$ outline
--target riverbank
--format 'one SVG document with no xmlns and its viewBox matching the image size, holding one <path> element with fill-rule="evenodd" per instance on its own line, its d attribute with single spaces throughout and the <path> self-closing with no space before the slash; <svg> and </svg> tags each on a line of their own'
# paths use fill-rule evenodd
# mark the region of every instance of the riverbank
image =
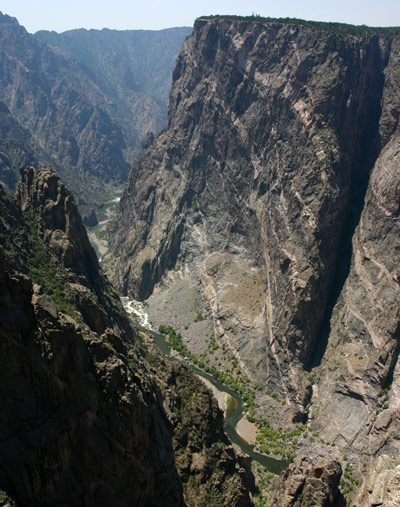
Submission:
<svg viewBox="0 0 400 507">
<path fill-rule="evenodd" d="M 211 390 L 218 403 L 219 408 L 223 411 L 224 415 L 225 418 L 227 413 L 229 402 L 232 398 L 228 393 L 221 391 L 209 381 L 199 375 L 198 374 L 198 378 L 200 378 L 203 383 Z"/>
<path fill-rule="evenodd" d="M 243 416 L 236 425 L 235 430 L 240 437 L 249 445 L 255 445 L 257 436 L 259 432 L 257 426 L 253 423 L 247 420 L 246 415 Z M 219 407 L 224 413 L 224 417 L 226 417 L 231 403 L 233 399 L 227 392 L 221 391 L 213 384 L 202 376 L 198 375 L 198 376 L 212 392 L 218 403 Z"/>
<path fill-rule="evenodd" d="M 98 256 L 99 262 L 105 263 L 110 261 L 112 257 L 107 240 L 104 237 L 109 222 L 115 217 L 117 208 L 121 197 L 118 195 L 104 204 L 104 212 L 105 218 L 99 222 L 95 227 L 87 227 L 87 231 L 89 239 Z M 120 194 L 123 190 L 120 190 L 116 193 Z"/>
<path fill-rule="evenodd" d="M 244 415 L 238 422 L 235 429 L 239 436 L 244 440 L 250 445 L 255 445 L 257 436 L 259 432 L 257 426 L 246 419 L 248 418 Z"/>
<path fill-rule="evenodd" d="M 246 404 L 241 396 L 231 388 L 217 380 L 212 374 L 202 370 L 193 364 L 186 358 L 182 357 L 177 351 L 173 349 L 164 335 L 152 331 L 154 342 L 161 352 L 171 360 L 181 360 L 187 363 L 190 368 L 204 381 L 208 382 L 213 385 L 213 389 L 225 393 L 229 395 L 224 427 L 226 434 L 232 443 L 238 446 L 242 451 L 264 467 L 271 473 L 278 474 L 289 465 L 289 460 L 274 458 L 268 455 L 259 453 L 254 450 L 254 445 L 250 443 L 240 436 L 236 431 L 237 423 L 243 418 Z M 250 427 L 242 423 L 245 433 L 245 437 L 250 432 Z M 252 428 L 252 434 L 254 439 L 254 428 Z"/>
</svg>

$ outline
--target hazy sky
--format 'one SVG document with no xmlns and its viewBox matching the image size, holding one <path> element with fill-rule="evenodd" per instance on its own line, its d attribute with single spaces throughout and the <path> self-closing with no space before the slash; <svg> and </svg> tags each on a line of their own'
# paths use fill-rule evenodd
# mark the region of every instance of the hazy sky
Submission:
<svg viewBox="0 0 400 507">
<path fill-rule="evenodd" d="M 336 21 L 355 24 L 366 24 L 372 26 L 400 26 L 400 0 L 394 0 L 268 0 L 199 0 L 192 3 L 188 0 L 78 0 L 0 0 L 0 11 L 15 17 L 31 33 L 41 29 L 54 30 L 59 32 L 74 28 L 101 28 L 106 27 L 116 29 L 158 29 L 176 26 L 192 26 L 195 18 L 202 15 L 215 14 L 226 14 L 249 15 L 254 13 L 267 17 L 294 17 L 312 20 L 329 21 Z"/>
</svg>

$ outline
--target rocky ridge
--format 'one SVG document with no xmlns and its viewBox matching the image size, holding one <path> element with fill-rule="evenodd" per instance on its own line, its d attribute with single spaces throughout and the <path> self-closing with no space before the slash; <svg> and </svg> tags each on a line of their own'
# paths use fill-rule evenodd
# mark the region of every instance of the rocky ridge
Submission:
<svg viewBox="0 0 400 507">
<path fill-rule="evenodd" d="M 231 489 L 239 493 L 229 500 L 232 505 L 251 505 L 248 490 L 249 473 L 240 466 L 236 452 L 222 441 L 222 417 L 208 390 L 201 386 L 185 366 L 164 367 L 165 379 L 156 379 L 158 355 L 152 354 L 152 367 L 147 363 L 145 345 L 123 309 L 116 294 L 103 275 L 90 245 L 74 200 L 57 175 L 50 169 L 39 171 L 23 169 L 16 202 L 11 200 L 0 187 L 0 263 L 1 393 L 4 404 L 0 419 L 0 479 L 1 501 L 19 505 L 181 505 L 195 501 L 199 488 L 183 487 L 188 481 L 186 468 L 180 462 L 175 439 L 198 453 L 197 474 L 201 475 L 201 494 L 206 498 L 210 495 L 226 506 L 223 493 Z M 202 403 L 190 401 L 194 391 Z"/>
<path fill-rule="evenodd" d="M 115 280 L 122 292 L 143 299 L 186 280 L 198 291 L 203 310 L 213 321 L 216 338 L 238 360 L 242 372 L 259 385 L 276 393 L 291 406 L 293 419 L 307 421 L 327 441 L 350 453 L 359 482 L 372 477 L 377 459 L 386 464 L 399 453 L 398 426 L 399 403 L 398 384 L 399 320 L 398 235 L 399 69 L 399 34 L 395 31 L 339 32 L 327 26 L 305 26 L 300 23 L 222 18 L 197 19 L 192 36 L 185 41 L 174 71 L 167 129 L 151 142 L 133 166 L 121 202 L 112 242 L 118 261 Z M 368 505 L 365 495 L 358 505 Z"/>
<path fill-rule="evenodd" d="M 36 38 L 50 45 L 64 49 L 78 58 L 89 70 L 101 89 L 113 98 L 118 112 L 115 116 L 123 125 L 126 130 L 132 122 L 137 130 L 141 139 L 149 132 L 158 132 L 166 123 L 172 71 L 184 38 L 190 34 L 192 29 L 187 26 L 156 31 L 142 30 L 128 30 L 120 31 L 107 29 L 99 30 L 72 30 L 58 34 L 56 32 L 40 31 L 35 34 Z M 137 145 L 130 140 L 125 149 L 135 151 Z"/>
</svg>

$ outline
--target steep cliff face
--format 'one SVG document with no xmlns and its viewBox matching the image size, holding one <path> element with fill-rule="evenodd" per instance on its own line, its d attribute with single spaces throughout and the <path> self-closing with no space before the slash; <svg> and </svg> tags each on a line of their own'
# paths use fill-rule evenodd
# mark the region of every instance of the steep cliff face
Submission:
<svg viewBox="0 0 400 507">
<path fill-rule="evenodd" d="M 343 507 L 347 504 L 339 489 L 339 483 L 341 475 L 341 465 L 336 461 L 327 462 L 323 459 L 313 465 L 305 458 L 296 461 L 285 471 L 280 476 L 275 495 L 273 499 L 273 504 L 282 507 L 296 506 L 300 507 L 313 506 L 322 506 Z"/>
<path fill-rule="evenodd" d="M 398 456 L 400 449 L 399 429 L 400 379 L 399 375 L 400 319 L 399 253 L 400 249 L 399 209 L 400 203 L 400 134 L 399 129 L 400 97 L 398 85 L 400 81 L 400 38 L 392 42 L 390 56 L 385 72 L 385 85 L 382 101 L 382 112 L 379 126 L 382 143 L 382 148 L 372 171 L 361 216 L 352 240 L 352 254 L 350 270 L 330 319 L 327 347 L 318 370 L 319 379 L 315 388 L 312 414 L 316 425 L 326 437 L 365 455 L 370 462 L 369 473 L 373 474 L 376 457 L 381 455 L 385 458 L 379 460 L 381 472 L 385 462 L 390 462 L 390 457 Z M 392 462 L 388 468 L 393 471 L 395 467 Z"/>
<path fill-rule="evenodd" d="M 0 154 L 0 181 L 9 192 L 15 189 L 18 179 L 19 173 L 19 169 L 24 166 L 36 164 L 35 153 L 31 137 L 28 131 L 22 128 L 14 118 L 4 103 L 0 101 L 0 137 L 1 141 Z"/>
<path fill-rule="evenodd" d="M 156 489 L 165 487 L 167 502 L 172 505 L 182 505 L 182 491 L 176 471 L 167 420 L 158 399 L 159 394 L 138 351 L 134 351 L 135 369 L 128 365 L 127 346 L 134 347 L 135 335 L 113 292 L 108 293 L 99 288 L 100 270 L 93 252 L 93 261 L 89 277 L 73 266 L 60 263 L 43 238 L 55 232 L 62 235 L 61 214 L 65 212 L 64 221 L 82 225 L 72 198 L 54 173 L 34 173 L 32 169 L 25 171 L 19 189 L 23 199 L 24 213 L 1 192 L 1 327 L 2 343 L 1 366 L 1 388 L 4 405 L 1 416 L 1 487 L 21 505 L 79 504 L 94 505 L 131 504 L 131 498 L 157 503 Z M 73 242 L 68 230 L 63 242 L 77 257 L 88 240 L 85 236 L 79 244 Z M 96 318 L 86 311 L 93 299 L 97 299 L 98 311 Z M 51 230 L 46 210 L 58 221 L 56 229 Z M 36 204 L 42 186 L 50 192 L 41 196 L 41 210 Z M 63 209 L 61 195 L 70 203 L 70 210 Z"/>
<path fill-rule="evenodd" d="M 0 416 L 0 489 L 5 492 L 19 505 L 185 505 L 185 499 L 193 499 L 197 491 L 183 490 L 185 476 L 178 464 L 178 453 L 173 440 L 180 434 L 189 449 L 196 445 L 206 470 L 218 471 L 218 485 L 207 475 L 202 485 L 204 495 L 215 494 L 223 506 L 223 491 L 234 484 L 241 493 L 232 505 L 250 505 L 246 472 L 233 478 L 238 462 L 235 452 L 219 439 L 222 433 L 221 416 L 208 391 L 182 366 L 182 371 L 159 383 L 147 364 L 137 330 L 132 326 L 115 293 L 102 274 L 84 229 L 73 198 L 52 170 L 35 171 L 31 168 L 23 170 L 16 203 L 0 189 L 0 270 L 1 394 L 4 406 Z M 202 401 L 201 407 L 192 405 L 176 379 L 185 376 L 185 389 L 195 389 Z M 198 430 L 199 418 L 216 428 L 215 437 Z M 183 415 L 175 407 L 176 400 L 187 409 Z M 179 432 L 174 428 L 184 425 Z"/>
<path fill-rule="evenodd" d="M 120 31 L 107 29 L 99 30 L 72 30 L 59 34 L 55 32 L 41 31 L 36 33 L 35 37 L 53 46 L 60 47 L 76 56 L 87 67 L 101 89 L 112 98 L 118 111 L 115 115 L 125 129 L 137 130 L 141 139 L 148 132 L 158 132 L 166 123 L 172 71 L 184 38 L 190 34 L 192 29 L 187 26 L 156 31 L 140 30 L 130 30 Z M 132 135 L 125 149 L 133 151 L 137 146 L 131 144 L 134 139 Z"/>
<path fill-rule="evenodd" d="M 375 37 L 362 40 L 289 24 L 197 20 L 192 38 L 186 41 L 175 68 L 168 128 L 143 155 L 132 171 L 121 204 L 120 231 L 115 242 L 115 251 L 121 259 L 118 275 L 119 286 L 143 299 L 169 270 L 188 272 L 201 281 L 220 334 L 236 349 L 241 349 L 240 358 L 256 379 L 284 392 L 299 385 L 298 371 L 308 365 L 325 313 L 335 271 L 341 237 L 352 225 L 352 211 L 357 212 L 379 142 L 378 118 L 389 41 Z M 252 312 L 246 300 L 248 281 L 257 288 Z M 245 331 L 250 330 L 251 339 L 242 338 Z M 238 300 L 232 304 L 232 288 Z"/>
<path fill-rule="evenodd" d="M 112 121 L 107 106 L 107 98 L 77 59 L 65 52 L 55 51 L 29 34 L 14 18 L 1 14 L 0 59 L 1 63 L 0 96 L 18 123 L 29 131 L 36 146 L 42 150 L 37 150 L 38 162 L 42 165 L 49 163 L 60 171 L 65 180 L 75 189 L 77 177 L 81 180 L 92 183 L 88 186 L 92 192 L 112 177 L 116 182 L 125 175 L 128 165 L 123 156 L 124 141 L 120 126 Z"/>
<path fill-rule="evenodd" d="M 119 260 L 115 278 L 122 291 L 146 299 L 155 288 L 175 286 L 181 278 L 187 279 L 202 293 L 204 309 L 213 319 L 217 340 L 233 352 L 244 374 L 288 400 L 299 417 L 307 418 L 323 437 L 360 457 L 359 477 L 372 478 L 376 456 L 382 455 L 381 469 L 398 455 L 399 365 L 399 188 L 399 34 L 382 31 L 336 33 L 328 26 L 218 18 L 197 20 L 191 37 L 186 40 L 174 71 L 168 126 L 133 166 L 121 203 L 113 244 Z"/>
</svg>

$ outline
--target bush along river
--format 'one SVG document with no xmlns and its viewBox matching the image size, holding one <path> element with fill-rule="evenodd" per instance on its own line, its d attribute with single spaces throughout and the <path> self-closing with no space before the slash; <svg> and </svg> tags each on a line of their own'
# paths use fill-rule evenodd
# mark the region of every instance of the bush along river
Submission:
<svg viewBox="0 0 400 507">
<path fill-rule="evenodd" d="M 177 360 L 177 358 L 184 360 L 193 371 L 207 382 L 212 384 L 219 393 L 224 393 L 229 394 L 227 408 L 224 423 L 225 431 L 228 437 L 232 442 L 240 447 L 243 452 L 262 465 L 269 471 L 275 474 L 279 474 L 283 470 L 289 465 L 289 461 L 284 459 L 278 460 L 254 451 L 254 446 L 245 441 L 236 431 L 236 426 L 239 421 L 244 415 L 246 405 L 242 397 L 232 389 L 218 381 L 215 377 L 203 371 L 192 364 L 185 358 L 182 359 L 172 348 L 164 335 L 157 333 L 151 329 L 148 316 L 142 303 L 122 296 L 121 300 L 126 311 L 131 314 L 135 313 L 140 324 L 151 332 L 155 343 L 161 352 L 171 361 Z"/>
</svg>

